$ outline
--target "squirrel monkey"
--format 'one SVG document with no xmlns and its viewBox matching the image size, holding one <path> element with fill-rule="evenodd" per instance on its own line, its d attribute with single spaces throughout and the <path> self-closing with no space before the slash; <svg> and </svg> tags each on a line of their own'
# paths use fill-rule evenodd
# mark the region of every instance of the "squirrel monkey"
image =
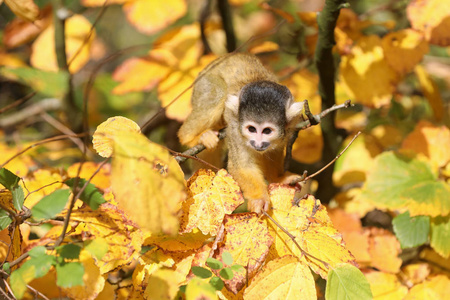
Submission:
<svg viewBox="0 0 450 300">
<path fill-rule="evenodd" d="M 275 75 L 268 71 L 254 55 L 237 53 L 221 57 L 209 64 L 199 75 L 193 87 L 192 104 L 192 111 L 180 129 L 178 135 L 182 144 L 192 146 L 201 143 L 208 149 L 212 149 L 216 147 L 219 141 L 217 131 L 227 126 L 225 143 L 228 149 L 228 171 L 237 182 L 248 202 L 248 209 L 259 214 L 264 210 L 268 211 L 269 203 L 267 183 L 279 182 L 284 174 L 284 162 L 287 143 L 292 136 L 296 123 L 300 120 L 303 103 L 293 101 L 293 97 L 288 88 L 277 83 Z"/>
</svg>

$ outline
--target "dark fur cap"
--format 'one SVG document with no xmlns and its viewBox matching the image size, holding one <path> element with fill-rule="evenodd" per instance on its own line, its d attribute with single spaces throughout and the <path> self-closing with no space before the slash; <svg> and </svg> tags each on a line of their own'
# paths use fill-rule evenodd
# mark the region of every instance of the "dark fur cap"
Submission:
<svg viewBox="0 0 450 300">
<path fill-rule="evenodd" d="M 239 120 L 242 122 L 249 119 L 260 123 L 267 121 L 276 124 L 281 128 L 285 127 L 287 122 L 286 117 L 286 105 L 288 101 L 292 96 L 288 88 L 284 86 L 271 81 L 257 81 L 248 84 L 243 87 L 240 94 L 239 113 Z"/>
</svg>

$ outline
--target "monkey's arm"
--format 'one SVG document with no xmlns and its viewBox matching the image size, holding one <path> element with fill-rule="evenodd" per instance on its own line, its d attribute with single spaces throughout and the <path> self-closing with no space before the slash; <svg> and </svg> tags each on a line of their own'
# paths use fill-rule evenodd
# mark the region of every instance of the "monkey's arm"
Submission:
<svg viewBox="0 0 450 300">
<path fill-rule="evenodd" d="M 225 82 L 221 77 L 214 74 L 205 73 L 201 75 L 200 79 L 194 84 L 192 99 L 192 111 L 179 130 L 178 135 L 181 143 L 191 147 L 199 143 L 203 144 L 209 149 L 214 148 L 217 144 L 219 140 L 215 132 L 225 126 L 222 118 L 227 92 L 227 87 Z"/>
<path fill-rule="evenodd" d="M 267 211 L 269 206 L 269 198 L 267 190 L 267 185 L 262 172 L 257 166 L 252 166 L 246 163 L 243 165 L 237 164 L 235 159 L 230 158 L 228 162 L 228 166 L 227 168 L 229 172 L 239 185 L 245 197 L 248 201 L 248 210 L 260 214 L 263 210 Z"/>
</svg>

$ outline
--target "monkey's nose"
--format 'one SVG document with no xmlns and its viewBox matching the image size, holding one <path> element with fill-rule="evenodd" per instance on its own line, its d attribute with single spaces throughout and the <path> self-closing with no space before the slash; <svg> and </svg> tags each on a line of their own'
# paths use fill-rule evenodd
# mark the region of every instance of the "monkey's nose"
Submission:
<svg viewBox="0 0 450 300">
<path fill-rule="evenodd" d="M 267 149 L 269 147 L 270 143 L 268 142 L 262 142 L 261 144 L 257 144 L 254 140 L 251 140 L 250 143 L 253 148 L 258 151 L 263 151 Z"/>
</svg>

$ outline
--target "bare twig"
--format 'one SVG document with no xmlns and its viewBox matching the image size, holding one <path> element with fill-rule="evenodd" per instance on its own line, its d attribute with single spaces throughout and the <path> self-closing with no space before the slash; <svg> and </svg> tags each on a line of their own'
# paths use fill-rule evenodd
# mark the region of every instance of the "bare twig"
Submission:
<svg viewBox="0 0 450 300">
<path fill-rule="evenodd" d="M 36 147 L 37 146 L 47 143 L 60 140 L 68 139 L 69 137 L 68 135 L 59 135 L 61 136 L 56 136 L 51 138 L 45 139 L 35 143 L 27 147 L 15 154 L 4 162 L 4 163 L 0 165 L 0 168 L 2 168 L 15 158 L 26 152 L 31 149 Z M 85 133 L 81 133 L 79 134 L 71 135 L 70 137 L 81 137 L 87 134 Z"/>
<path fill-rule="evenodd" d="M 0 128 L 5 128 L 13 126 L 22 122 L 30 118 L 43 112 L 54 110 L 58 110 L 62 108 L 61 100 L 53 98 L 47 98 L 49 99 L 44 99 L 36 103 L 26 107 L 17 112 L 4 117 L 0 121 Z"/>
<path fill-rule="evenodd" d="M 51 116 L 45 112 L 42 112 L 40 115 L 45 121 L 58 130 L 63 133 L 67 135 L 75 135 L 75 133 L 69 128 Z M 82 152 L 84 151 L 84 147 L 82 142 L 80 139 L 69 137 L 69 138 Z"/>
<path fill-rule="evenodd" d="M 0 114 L 1 114 L 7 111 L 24 103 L 33 97 L 37 92 L 34 91 L 23 97 L 22 98 L 15 101 L 9 105 L 6 106 L 0 109 Z"/>
<path fill-rule="evenodd" d="M 314 177 L 322 172 L 335 162 L 338 158 L 342 156 L 345 151 L 349 148 L 354 141 L 361 133 L 361 131 L 359 131 L 353 138 L 345 148 L 331 161 L 326 165 L 316 172 L 310 175 L 305 178 L 302 176 L 299 178 L 291 182 L 290 185 L 294 185 L 298 183 L 299 182 L 305 182 Z"/>
<path fill-rule="evenodd" d="M 27 285 L 27 288 L 31 290 L 33 292 L 34 292 L 36 298 L 36 296 L 40 296 L 42 298 L 46 300 L 51 300 L 42 293 L 32 287 L 33 286 Z"/>
</svg>

